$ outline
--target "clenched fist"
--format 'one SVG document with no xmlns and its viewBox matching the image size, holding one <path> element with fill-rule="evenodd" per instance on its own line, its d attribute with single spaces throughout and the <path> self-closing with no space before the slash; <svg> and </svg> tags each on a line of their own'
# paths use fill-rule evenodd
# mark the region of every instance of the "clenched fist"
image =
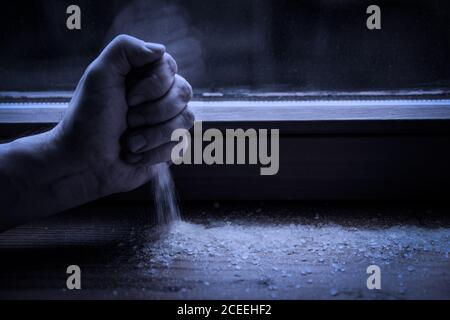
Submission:
<svg viewBox="0 0 450 320">
<path fill-rule="evenodd" d="M 191 128 L 195 118 L 186 106 L 192 95 L 192 89 L 186 80 L 177 74 L 177 64 L 162 45 L 145 42 L 129 36 L 121 35 L 114 39 L 88 67 L 77 87 L 63 120 L 52 130 L 43 134 L 24 138 L 0 146 L 0 193 L 11 209 L 8 217 L 0 216 L 0 224 L 15 224 L 35 217 L 57 212 L 110 194 L 132 190 L 152 179 L 155 164 L 170 160 L 171 150 L 176 143 L 170 140 L 172 132 L 179 128 Z"/>
<path fill-rule="evenodd" d="M 109 194 L 113 192 L 132 190 L 146 182 L 152 177 L 152 165 L 170 160 L 171 149 L 175 144 L 170 142 L 172 131 L 178 128 L 190 128 L 193 124 L 194 116 L 186 107 L 192 95 L 192 89 L 186 80 L 177 74 L 177 65 L 173 58 L 167 53 L 162 45 L 147 43 L 129 36 L 120 36 L 113 40 L 95 61 L 88 67 L 77 88 L 65 118 L 58 126 L 57 131 L 64 148 L 75 157 L 81 157 L 83 163 L 93 169 L 99 180 L 100 194 Z"/>
</svg>

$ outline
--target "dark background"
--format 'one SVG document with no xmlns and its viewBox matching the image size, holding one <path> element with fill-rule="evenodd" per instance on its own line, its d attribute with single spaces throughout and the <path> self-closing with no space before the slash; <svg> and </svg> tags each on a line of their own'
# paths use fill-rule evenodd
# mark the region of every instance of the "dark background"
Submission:
<svg viewBox="0 0 450 320">
<path fill-rule="evenodd" d="M 382 11 L 382 31 L 369 31 L 366 27 L 366 8 L 374 1 L 348 0 L 317 0 L 299 1 L 277 0 L 244 0 L 210 1 L 190 0 L 179 1 L 143 0 L 83 0 L 73 1 L 39 0 L 29 1 L 17 0 L 2 3 L 0 14 L 0 90 L 72 90 L 87 65 L 116 34 L 127 33 L 151 41 L 164 43 L 179 63 L 180 71 L 198 89 L 233 88 L 280 91 L 287 90 L 370 90 L 450 87 L 450 14 L 448 0 L 421 1 L 376 1 Z M 66 29 L 66 8 L 71 4 L 80 5 L 82 12 L 82 31 L 70 31 Z"/>
</svg>

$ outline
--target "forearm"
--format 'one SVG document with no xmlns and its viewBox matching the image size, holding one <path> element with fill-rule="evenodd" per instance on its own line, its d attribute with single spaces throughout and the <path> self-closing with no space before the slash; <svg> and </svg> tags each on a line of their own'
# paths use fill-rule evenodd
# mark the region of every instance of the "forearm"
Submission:
<svg viewBox="0 0 450 320">
<path fill-rule="evenodd" d="M 2 208 L 0 212 L 0 231 L 4 230 L 25 222 L 50 215 L 96 199 L 97 181 L 96 177 L 78 163 L 58 144 L 56 129 L 45 133 L 16 140 L 10 143 L 0 145 L 0 204 Z"/>
</svg>

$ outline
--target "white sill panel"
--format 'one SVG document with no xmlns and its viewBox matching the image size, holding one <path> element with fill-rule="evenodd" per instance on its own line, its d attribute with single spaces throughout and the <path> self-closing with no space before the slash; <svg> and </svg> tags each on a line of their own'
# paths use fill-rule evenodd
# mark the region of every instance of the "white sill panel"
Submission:
<svg viewBox="0 0 450 320">
<path fill-rule="evenodd" d="M 450 100 L 362 100 L 305 101 L 229 101 L 191 101 L 189 106 L 195 114 L 197 120 L 209 122 L 242 121 L 327 121 L 352 120 L 450 120 Z M 0 123 L 56 123 L 61 120 L 68 105 L 67 103 L 29 102 L 25 103 L 0 103 Z"/>
</svg>

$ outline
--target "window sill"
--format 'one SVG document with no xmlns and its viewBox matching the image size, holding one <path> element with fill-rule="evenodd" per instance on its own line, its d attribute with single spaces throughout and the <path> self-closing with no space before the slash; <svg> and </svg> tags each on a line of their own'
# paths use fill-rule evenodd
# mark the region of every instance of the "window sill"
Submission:
<svg viewBox="0 0 450 320">
<path fill-rule="evenodd" d="M 292 100 L 276 101 L 211 100 L 197 100 L 190 103 L 197 119 L 203 121 L 203 128 L 280 128 L 280 172 L 274 176 L 259 176 L 259 166 L 243 165 L 228 166 L 220 165 L 191 165 L 175 166 L 173 170 L 181 199 L 194 200 L 333 200 L 447 198 L 450 183 L 450 100 L 431 99 L 423 100 L 372 100 L 296 101 Z M 67 107 L 67 102 L 0 103 L 0 137 L 7 139 L 51 128 L 62 118 Z M 135 200 L 145 200 L 149 197 L 145 188 L 114 199 Z"/>
</svg>

